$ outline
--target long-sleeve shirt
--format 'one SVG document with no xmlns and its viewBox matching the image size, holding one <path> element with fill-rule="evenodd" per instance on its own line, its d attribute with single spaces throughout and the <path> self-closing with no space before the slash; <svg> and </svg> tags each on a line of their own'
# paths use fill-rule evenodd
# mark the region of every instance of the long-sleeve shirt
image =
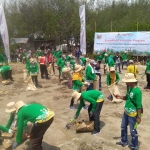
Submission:
<svg viewBox="0 0 150 150">
<path fill-rule="evenodd" d="M 84 102 L 82 101 L 86 101 L 92 104 L 92 110 L 90 111 L 94 112 L 95 110 L 97 101 L 100 102 L 104 101 L 104 95 L 102 94 L 103 93 L 97 90 L 89 90 L 91 91 L 86 91 L 81 93 L 81 97 L 79 107 L 78 105 L 78 109 L 76 113 L 77 117 L 79 115 L 81 110 L 83 106 L 83 104 Z"/>
<path fill-rule="evenodd" d="M 32 75 L 30 76 L 38 75 L 39 69 L 38 65 L 35 61 L 34 63 L 30 63 L 28 70 L 28 73 Z"/>
<path fill-rule="evenodd" d="M 22 142 L 22 138 L 23 130 L 26 122 L 27 123 L 29 121 L 33 123 L 37 123 L 35 122 L 42 120 L 40 121 L 45 121 L 48 115 L 49 111 L 47 108 L 40 104 L 34 103 L 30 104 L 24 106 L 20 108 L 17 114 L 17 120 L 18 118 L 17 126 L 17 130 L 16 141 L 17 143 L 21 143 Z M 55 115 L 50 116 L 52 117 Z"/>
<path fill-rule="evenodd" d="M 89 81 L 97 79 L 96 78 L 96 74 L 94 73 L 92 73 L 92 69 L 91 66 L 88 65 L 86 68 L 86 80 L 90 80 Z M 94 70 L 94 69 L 93 68 L 93 70 Z"/>
<path fill-rule="evenodd" d="M 111 85 L 111 80 L 112 80 L 110 76 L 110 71 L 107 75 L 106 80 L 107 85 Z M 120 80 L 120 78 L 118 72 L 114 73 L 116 74 L 115 80 L 116 78 L 115 82 L 119 82 Z"/>
</svg>

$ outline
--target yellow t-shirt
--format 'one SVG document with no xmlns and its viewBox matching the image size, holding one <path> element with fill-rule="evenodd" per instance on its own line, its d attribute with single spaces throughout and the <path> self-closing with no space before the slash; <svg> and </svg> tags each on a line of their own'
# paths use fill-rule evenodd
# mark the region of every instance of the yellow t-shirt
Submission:
<svg viewBox="0 0 150 150">
<path fill-rule="evenodd" d="M 136 79 L 137 79 L 138 75 L 137 77 L 138 71 L 138 67 L 134 65 L 129 65 L 127 68 L 127 73 L 133 73 L 134 74 Z"/>
</svg>

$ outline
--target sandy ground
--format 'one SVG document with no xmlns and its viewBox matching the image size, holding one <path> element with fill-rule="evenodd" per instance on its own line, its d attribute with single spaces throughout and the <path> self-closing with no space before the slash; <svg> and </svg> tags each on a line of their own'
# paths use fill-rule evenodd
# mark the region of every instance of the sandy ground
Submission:
<svg viewBox="0 0 150 150">
<path fill-rule="evenodd" d="M 65 127 L 66 125 L 75 114 L 76 110 L 69 110 L 68 108 L 70 102 L 72 90 L 68 89 L 65 82 L 60 86 L 58 86 L 58 73 L 50 76 L 50 80 L 41 79 L 39 75 L 39 83 L 44 87 L 34 91 L 26 91 L 26 85 L 23 81 L 23 74 L 24 64 L 10 64 L 13 68 L 13 73 L 14 83 L 10 85 L 5 85 L 0 84 L 0 115 L 1 113 L 0 124 L 5 125 L 9 117 L 9 114 L 5 113 L 5 107 L 8 102 L 12 101 L 16 102 L 22 100 L 27 103 L 35 101 L 44 105 L 55 111 L 55 118 L 53 123 L 47 131 L 44 136 L 43 143 L 43 150 L 128 150 L 128 147 L 125 148 L 116 146 L 115 143 L 120 140 L 120 129 L 121 119 L 123 112 L 123 108 L 124 102 L 119 104 L 114 104 L 107 100 L 107 96 L 109 96 L 109 92 L 105 82 L 107 77 L 103 74 L 103 69 L 102 72 L 102 91 L 105 97 L 105 101 L 102 109 L 100 117 L 101 123 L 101 133 L 93 137 L 90 133 L 81 133 L 77 134 L 74 128 L 67 130 Z M 150 92 L 142 89 L 146 84 L 146 79 L 141 79 L 141 75 L 139 75 L 139 80 L 138 84 L 141 89 L 143 93 L 143 101 L 144 113 L 141 124 L 138 127 L 139 138 L 139 142 L 140 150 L 149 150 L 150 134 L 150 115 L 149 111 L 150 103 Z M 82 110 L 78 119 L 79 120 L 88 120 L 87 110 Z M 29 140 L 27 140 L 16 149 L 19 150 L 24 150 L 28 149 Z M 124 96 L 126 88 L 125 84 L 120 82 L 118 85 L 121 92 Z M 144 73 L 144 67 L 139 65 L 140 74 Z M 126 70 L 123 70 L 120 76 L 122 79 Z M 0 146 L 0 150 L 4 150 L 3 146 Z M 131 139 L 129 132 L 129 140 Z"/>
</svg>

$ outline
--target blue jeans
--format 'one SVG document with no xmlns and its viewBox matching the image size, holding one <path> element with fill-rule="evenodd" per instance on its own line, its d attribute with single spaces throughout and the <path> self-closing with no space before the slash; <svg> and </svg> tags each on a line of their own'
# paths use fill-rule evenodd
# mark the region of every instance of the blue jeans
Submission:
<svg viewBox="0 0 150 150">
<path fill-rule="evenodd" d="M 116 63 L 115 68 L 116 72 L 118 67 L 119 68 L 119 72 L 121 72 L 120 65 L 120 63 Z"/>
<path fill-rule="evenodd" d="M 123 66 L 126 65 L 126 68 L 128 66 L 128 62 L 127 61 L 123 61 L 125 62 L 122 62 L 122 68 L 123 70 Z"/>
<path fill-rule="evenodd" d="M 130 128 L 130 133 L 132 138 L 131 142 L 131 146 L 136 150 L 138 147 L 138 138 L 136 129 L 134 129 L 134 125 L 136 124 L 136 117 L 131 117 L 129 116 L 125 113 L 124 113 L 122 118 L 121 129 L 121 141 L 123 144 L 128 143 L 127 134 L 127 128 L 128 124 Z"/>
</svg>

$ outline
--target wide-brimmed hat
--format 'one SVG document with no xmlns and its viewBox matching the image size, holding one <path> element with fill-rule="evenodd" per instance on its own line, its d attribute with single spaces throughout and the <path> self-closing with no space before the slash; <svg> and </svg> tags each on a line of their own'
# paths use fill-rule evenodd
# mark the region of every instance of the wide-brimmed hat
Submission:
<svg viewBox="0 0 150 150">
<path fill-rule="evenodd" d="M 122 82 L 137 82 L 137 81 L 133 73 L 126 73 L 124 79 L 123 77 Z"/>
<path fill-rule="evenodd" d="M 115 69 L 116 68 L 112 67 L 110 68 L 110 72 L 113 71 L 115 71 Z"/>
<path fill-rule="evenodd" d="M 16 111 L 15 104 L 15 102 L 9 102 L 6 106 L 6 108 L 5 112 L 10 113 L 14 111 Z"/>
<path fill-rule="evenodd" d="M 134 61 L 133 60 L 129 60 L 129 63 L 134 63 Z"/>
<path fill-rule="evenodd" d="M 32 58 L 30 58 L 30 62 L 34 62 L 34 59 Z"/>
<path fill-rule="evenodd" d="M 16 111 L 17 113 L 19 109 L 25 105 L 26 104 L 22 101 L 18 101 L 15 105 Z"/>
<path fill-rule="evenodd" d="M 73 101 L 78 101 L 81 95 L 81 93 L 78 93 L 76 90 L 74 93 L 73 91 L 72 98 L 75 100 Z"/>
<path fill-rule="evenodd" d="M 75 65 L 75 71 L 73 72 L 78 72 L 82 70 L 83 69 L 81 65 Z"/>
</svg>

